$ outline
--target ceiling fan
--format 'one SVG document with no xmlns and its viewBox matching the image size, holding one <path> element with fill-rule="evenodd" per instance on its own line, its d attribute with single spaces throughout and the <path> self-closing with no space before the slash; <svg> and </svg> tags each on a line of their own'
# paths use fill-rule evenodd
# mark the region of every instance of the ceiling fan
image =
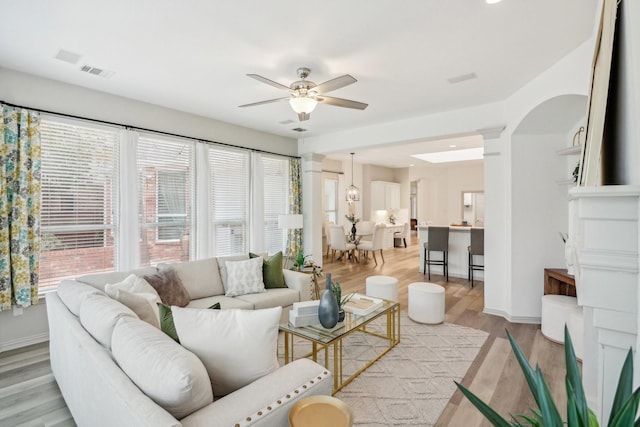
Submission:
<svg viewBox="0 0 640 427">
<path fill-rule="evenodd" d="M 256 74 L 246 74 L 250 77 L 274 87 L 288 92 L 290 96 L 242 105 L 238 107 L 248 107 L 288 100 L 292 108 L 298 115 L 300 121 L 308 120 L 317 103 L 322 103 L 330 105 L 361 110 L 367 109 L 368 104 L 351 100 L 327 96 L 324 94 L 357 82 L 355 78 L 348 74 L 327 81 L 318 85 L 313 82 L 306 79 L 312 71 L 308 68 L 302 67 L 297 69 L 297 73 L 300 80 L 293 82 L 289 87 Z"/>
</svg>

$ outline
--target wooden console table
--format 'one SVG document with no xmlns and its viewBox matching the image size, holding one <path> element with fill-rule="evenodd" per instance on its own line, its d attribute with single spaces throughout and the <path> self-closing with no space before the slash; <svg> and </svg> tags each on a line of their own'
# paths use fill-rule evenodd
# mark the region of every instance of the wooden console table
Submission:
<svg viewBox="0 0 640 427">
<path fill-rule="evenodd" d="M 544 270 L 544 294 L 564 295 L 576 297 L 576 293 L 575 280 L 574 276 L 568 274 L 568 269 L 546 268 Z"/>
</svg>

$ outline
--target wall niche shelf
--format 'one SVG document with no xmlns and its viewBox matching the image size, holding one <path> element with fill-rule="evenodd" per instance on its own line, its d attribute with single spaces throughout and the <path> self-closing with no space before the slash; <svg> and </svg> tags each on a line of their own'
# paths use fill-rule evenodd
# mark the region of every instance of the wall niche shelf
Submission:
<svg viewBox="0 0 640 427">
<path fill-rule="evenodd" d="M 580 154 L 581 152 L 582 145 L 578 145 L 566 148 L 557 151 L 557 155 L 564 156 L 576 154 Z"/>
</svg>

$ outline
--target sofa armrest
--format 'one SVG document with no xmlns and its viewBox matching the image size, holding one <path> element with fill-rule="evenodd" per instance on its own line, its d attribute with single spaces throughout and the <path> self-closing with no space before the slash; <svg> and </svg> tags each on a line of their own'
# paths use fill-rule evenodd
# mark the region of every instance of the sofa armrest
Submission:
<svg viewBox="0 0 640 427">
<path fill-rule="evenodd" d="M 283 269 L 285 283 L 288 288 L 294 289 L 299 291 L 300 295 L 300 301 L 307 301 L 312 299 L 314 287 L 313 275 L 291 270 Z"/>
</svg>

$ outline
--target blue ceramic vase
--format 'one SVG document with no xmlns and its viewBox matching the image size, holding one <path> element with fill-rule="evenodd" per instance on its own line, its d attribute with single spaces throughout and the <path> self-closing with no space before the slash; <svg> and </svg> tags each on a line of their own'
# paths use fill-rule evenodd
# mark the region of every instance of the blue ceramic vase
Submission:
<svg viewBox="0 0 640 427">
<path fill-rule="evenodd" d="M 321 325 L 325 328 L 329 329 L 334 327 L 338 322 L 338 314 L 339 308 L 335 297 L 331 289 L 331 273 L 326 273 L 326 290 L 321 297 L 318 309 L 318 315 Z"/>
</svg>

